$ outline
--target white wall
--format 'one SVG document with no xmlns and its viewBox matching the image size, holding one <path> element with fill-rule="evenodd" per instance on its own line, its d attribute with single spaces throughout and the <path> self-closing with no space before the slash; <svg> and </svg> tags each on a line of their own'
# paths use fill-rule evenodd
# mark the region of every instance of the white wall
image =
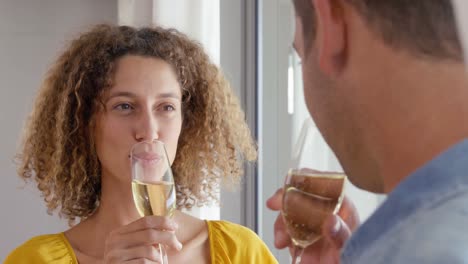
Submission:
<svg viewBox="0 0 468 264">
<path fill-rule="evenodd" d="M 3 180 L 0 186 L 0 209 L 2 213 L 0 223 L 0 263 L 10 251 L 33 235 L 63 231 L 67 226 L 66 221 L 60 221 L 57 215 L 51 216 L 47 215 L 44 204 L 38 193 L 32 185 L 24 189 L 19 188 L 24 184 L 17 176 L 13 160 L 18 144 L 24 120 L 31 108 L 33 98 L 46 70 L 63 46 L 66 41 L 89 25 L 102 22 L 116 23 L 117 17 L 117 4 L 115 0 L 0 0 L 0 122 L 1 126 L 0 147 L 0 174 Z"/>
</svg>

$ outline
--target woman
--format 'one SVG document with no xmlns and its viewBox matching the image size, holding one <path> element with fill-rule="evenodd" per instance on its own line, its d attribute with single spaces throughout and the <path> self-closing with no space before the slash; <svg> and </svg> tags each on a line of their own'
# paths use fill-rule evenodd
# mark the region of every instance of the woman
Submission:
<svg viewBox="0 0 468 264">
<path fill-rule="evenodd" d="M 40 236 L 31 239 L 11 253 L 5 263 L 153 263 L 159 260 L 158 243 L 166 246 L 170 263 L 277 263 L 268 249 L 254 233 L 243 227 L 223 221 L 203 221 L 178 211 L 170 218 L 155 216 L 139 217 L 132 199 L 129 155 L 131 147 L 137 142 L 157 139 L 165 143 L 177 186 L 177 204 L 179 209 L 208 204 L 216 199 L 218 186 L 221 181 L 237 182 L 242 173 L 243 159 L 251 161 L 256 158 L 256 150 L 237 100 L 217 67 L 211 63 L 201 47 L 177 31 L 158 28 L 136 29 L 124 26 L 99 25 L 73 41 L 51 69 L 38 95 L 28 126 L 20 161 L 19 173 L 22 178 L 35 180 L 50 211 L 58 209 L 61 216 L 69 220 L 72 227 L 63 233 Z M 80 223 L 73 225 L 78 218 Z"/>
</svg>

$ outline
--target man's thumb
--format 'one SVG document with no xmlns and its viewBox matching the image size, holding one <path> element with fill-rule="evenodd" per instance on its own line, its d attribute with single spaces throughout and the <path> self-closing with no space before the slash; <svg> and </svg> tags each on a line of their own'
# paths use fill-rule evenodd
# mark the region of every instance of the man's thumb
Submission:
<svg viewBox="0 0 468 264">
<path fill-rule="evenodd" d="M 350 238 L 352 233 L 350 229 L 344 221 L 337 215 L 330 215 L 325 221 L 322 228 L 323 233 L 326 240 L 327 240 L 338 249 L 341 249 L 349 238 Z"/>
</svg>

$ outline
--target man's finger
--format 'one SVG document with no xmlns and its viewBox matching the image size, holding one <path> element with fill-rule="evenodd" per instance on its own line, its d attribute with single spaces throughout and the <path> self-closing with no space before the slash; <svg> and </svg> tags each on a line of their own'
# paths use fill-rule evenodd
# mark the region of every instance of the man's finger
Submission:
<svg viewBox="0 0 468 264">
<path fill-rule="evenodd" d="M 281 214 L 278 214 L 277 218 L 274 225 L 275 247 L 279 249 L 282 249 L 289 246 L 291 244 L 291 240 L 288 233 L 287 232 L 286 227 Z"/>
<path fill-rule="evenodd" d="M 269 198 L 266 203 L 267 207 L 272 210 L 277 211 L 281 210 L 282 205 L 283 189 L 284 188 L 281 188 L 277 190 L 274 195 Z"/>
<path fill-rule="evenodd" d="M 359 226 L 360 222 L 358 212 L 352 201 L 345 195 L 342 204 L 338 213 L 338 214 L 350 229 L 352 231 L 353 231 Z"/>
<path fill-rule="evenodd" d="M 351 236 L 351 230 L 343 220 L 338 216 L 334 215 L 330 215 L 325 221 L 323 227 L 323 233 L 325 238 L 334 246 L 338 249 L 341 249 L 346 242 Z"/>
</svg>

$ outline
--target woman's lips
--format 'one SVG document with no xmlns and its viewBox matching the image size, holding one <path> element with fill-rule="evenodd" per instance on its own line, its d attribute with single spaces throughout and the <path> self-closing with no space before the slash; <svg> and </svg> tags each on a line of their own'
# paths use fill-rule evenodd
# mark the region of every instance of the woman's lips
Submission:
<svg viewBox="0 0 468 264">
<path fill-rule="evenodd" d="M 144 152 L 145 153 L 140 153 L 133 155 L 133 159 L 137 161 L 140 161 L 147 164 L 154 164 L 161 160 L 161 156 L 157 154 Z"/>
</svg>

